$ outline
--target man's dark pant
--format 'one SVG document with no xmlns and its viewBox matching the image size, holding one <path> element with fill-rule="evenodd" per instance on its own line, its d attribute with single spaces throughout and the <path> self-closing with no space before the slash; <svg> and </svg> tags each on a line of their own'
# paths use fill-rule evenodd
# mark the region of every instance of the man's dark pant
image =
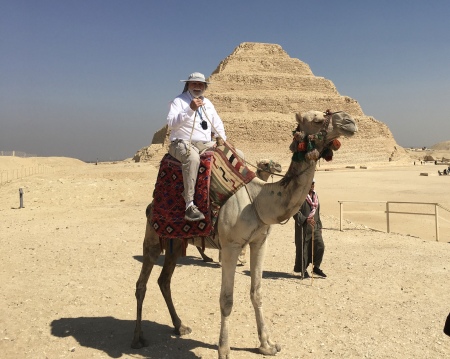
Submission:
<svg viewBox="0 0 450 359">
<path fill-rule="evenodd" d="M 320 268 L 321 263 L 323 258 L 325 248 L 321 229 L 315 229 L 314 234 L 314 243 L 312 246 L 312 234 L 311 229 L 308 230 L 306 235 L 303 241 L 303 248 L 302 245 L 302 240 L 303 232 L 302 227 L 295 224 L 295 234 L 296 256 L 294 270 L 296 272 L 302 272 L 302 259 L 303 257 L 304 268 L 303 266 L 304 271 L 313 260 L 314 266 Z M 314 246 L 314 256 L 312 259 L 312 252 Z"/>
</svg>

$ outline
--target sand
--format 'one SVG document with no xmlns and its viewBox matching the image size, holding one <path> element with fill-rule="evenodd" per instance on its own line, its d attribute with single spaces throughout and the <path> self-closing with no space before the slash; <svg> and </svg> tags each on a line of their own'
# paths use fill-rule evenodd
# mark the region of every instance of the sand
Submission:
<svg viewBox="0 0 450 359">
<path fill-rule="evenodd" d="M 219 298 L 221 269 L 217 263 L 203 263 L 194 247 L 188 247 L 187 256 L 181 259 L 172 282 L 173 297 L 180 317 L 194 331 L 184 338 L 174 335 L 170 318 L 156 281 L 161 269 L 163 255 L 150 278 L 144 309 L 144 329 L 151 346 L 140 350 L 130 349 L 136 312 L 134 289 L 141 265 L 146 206 L 151 200 L 157 169 L 152 164 L 128 162 L 89 164 L 66 158 L 26 158 L 0 157 L 0 172 L 13 178 L 26 168 L 39 167 L 34 173 L 0 184 L 0 236 L 2 248 L 0 266 L 0 357 L 7 358 L 215 358 L 220 325 Z M 293 221 L 272 227 L 264 268 L 264 311 L 271 338 L 282 346 L 277 358 L 448 358 L 450 354 L 450 338 L 441 332 L 450 310 L 450 213 L 440 207 L 439 243 L 436 238 L 433 216 L 396 214 L 391 216 L 391 233 L 386 233 L 385 203 L 344 203 L 343 231 L 339 231 L 339 201 L 401 201 L 438 203 L 450 209 L 450 176 L 437 176 L 438 165 L 398 165 L 392 164 L 350 168 L 332 168 L 322 164 L 316 176 L 316 187 L 321 201 L 326 249 L 322 268 L 328 278 L 301 281 L 293 271 L 294 257 Z M 248 265 L 237 268 L 235 294 L 230 333 L 233 358 L 263 358 L 256 351 L 258 339 L 254 314 L 249 298 L 249 269 Z M 19 188 L 23 189 L 23 208 L 19 208 Z M 207 254 L 218 260 L 218 253 L 207 249 Z M 422 211 L 434 211 L 434 207 L 421 207 Z M 397 211 L 413 211 L 409 205 Z"/>
</svg>

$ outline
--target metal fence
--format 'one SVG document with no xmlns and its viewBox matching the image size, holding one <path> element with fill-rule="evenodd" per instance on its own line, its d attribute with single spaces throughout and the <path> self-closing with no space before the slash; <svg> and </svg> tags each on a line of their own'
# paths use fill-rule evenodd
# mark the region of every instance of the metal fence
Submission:
<svg viewBox="0 0 450 359">
<path fill-rule="evenodd" d="M 54 173 L 55 169 L 51 167 L 43 165 L 39 165 L 32 167 L 22 167 L 18 169 L 6 170 L 0 170 L 0 185 L 2 185 L 14 181 L 12 180 L 22 179 L 22 178 L 37 174 Z"/>
<path fill-rule="evenodd" d="M 416 202 L 384 201 L 338 201 L 340 208 L 340 231 L 344 230 L 343 229 L 344 215 L 344 203 L 374 203 L 385 204 L 385 211 L 383 211 L 386 215 L 386 232 L 390 234 L 391 222 L 391 214 L 417 215 L 426 216 L 434 216 L 435 233 L 435 237 L 436 241 L 439 241 L 439 218 L 444 219 L 439 214 L 439 207 L 450 214 L 450 210 L 444 207 L 438 203 Z M 393 204 L 423 205 L 435 207 L 433 213 L 404 211 L 395 211 L 389 206 Z M 369 211 L 369 213 L 374 213 L 373 211 Z"/>
<path fill-rule="evenodd" d="M 28 154 L 24 152 L 18 151 L 0 151 L 0 156 L 8 156 L 25 157 L 37 157 L 37 155 L 35 154 Z"/>
</svg>

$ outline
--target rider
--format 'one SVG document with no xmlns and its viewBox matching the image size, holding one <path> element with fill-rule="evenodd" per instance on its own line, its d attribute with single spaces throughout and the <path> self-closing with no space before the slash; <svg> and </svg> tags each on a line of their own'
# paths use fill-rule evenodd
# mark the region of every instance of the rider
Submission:
<svg viewBox="0 0 450 359">
<path fill-rule="evenodd" d="M 194 72 L 189 76 L 187 80 L 180 80 L 186 83 L 182 93 L 172 101 L 167 118 L 168 126 L 171 131 L 170 138 L 169 154 L 174 157 L 182 163 L 182 168 L 184 189 L 183 196 L 186 204 L 185 219 L 189 221 L 199 221 L 205 218 L 204 214 L 200 212 L 198 208 L 194 203 L 195 186 L 200 162 L 200 155 L 215 144 L 213 137 L 214 135 L 226 140 L 225 132 L 223 123 L 211 101 L 204 97 L 203 94 L 208 85 L 204 75 L 198 72 Z"/>
</svg>

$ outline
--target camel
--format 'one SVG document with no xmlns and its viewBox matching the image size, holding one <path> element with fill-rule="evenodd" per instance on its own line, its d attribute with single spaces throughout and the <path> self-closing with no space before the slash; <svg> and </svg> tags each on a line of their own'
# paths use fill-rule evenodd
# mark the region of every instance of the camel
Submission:
<svg viewBox="0 0 450 359">
<path fill-rule="evenodd" d="M 257 169 L 256 173 L 257 177 L 263 180 L 263 181 L 267 182 L 270 177 L 277 173 L 281 173 L 282 169 L 281 165 L 277 162 L 274 161 L 270 159 L 262 159 L 258 161 L 257 162 Z"/>
<path fill-rule="evenodd" d="M 256 167 L 257 171 L 256 172 L 256 176 L 266 182 L 267 182 L 270 177 L 277 173 L 281 173 L 282 169 L 281 164 L 270 159 L 262 159 L 256 162 Z M 245 257 L 247 245 L 242 250 L 238 258 L 238 265 L 245 265 L 247 261 Z M 213 259 L 205 254 L 201 247 L 196 247 L 201 256 L 204 262 L 213 262 Z M 219 262 L 221 261 L 221 257 L 219 253 Z"/>
<path fill-rule="evenodd" d="M 260 343 L 259 352 L 264 355 L 275 355 L 282 347 L 271 339 L 263 315 L 262 281 L 263 263 L 266 247 L 266 240 L 272 224 L 279 224 L 293 216 L 305 199 L 313 179 L 317 161 L 321 156 L 330 157 L 333 149 L 339 148 L 338 136 L 352 136 L 357 130 L 356 123 L 350 115 L 344 112 L 331 113 L 328 109 L 326 113 L 319 111 L 309 111 L 303 114 L 296 113 L 297 126 L 290 149 L 294 153 L 288 170 L 282 180 L 274 183 L 267 183 L 256 177 L 227 200 L 220 210 L 215 230 L 220 242 L 222 253 L 222 275 L 220 297 L 221 325 L 219 334 L 218 359 L 231 359 L 230 345 L 228 332 L 230 315 L 232 311 L 235 274 L 238 257 L 243 247 L 248 244 L 250 248 L 250 270 L 251 276 L 250 297 L 255 313 L 257 329 Z M 143 261 L 141 271 L 136 286 L 137 313 L 134 334 L 131 346 L 137 348 L 150 345 L 142 333 L 142 307 L 146 292 L 148 279 L 161 251 L 159 239 L 151 224 L 152 208 L 148 212 L 146 229 L 143 246 Z M 182 253 L 183 240 L 173 240 L 171 250 L 167 247 L 163 268 L 157 281 L 169 311 L 177 335 L 188 335 L 192 331 L 179 317 L 172 301 L 171 288 L 171 279 L 178 259 Z"/>
</svg>

